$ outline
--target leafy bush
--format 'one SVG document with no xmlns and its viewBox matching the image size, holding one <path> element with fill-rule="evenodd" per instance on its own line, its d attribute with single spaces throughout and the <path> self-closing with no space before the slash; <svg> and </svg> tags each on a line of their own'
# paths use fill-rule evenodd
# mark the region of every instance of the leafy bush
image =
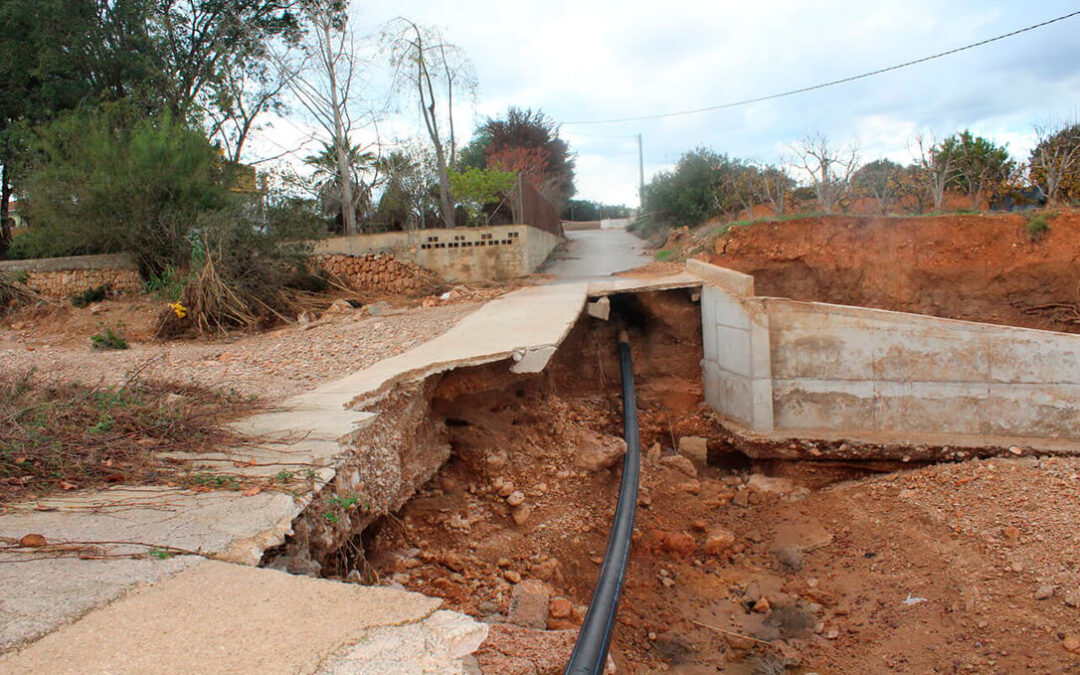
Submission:
<svg viewBox="0 0 1080 675">
<path fill-rule="evenodd" d="M 92 350 L 124 350 L 129 348 L 129 344 L 123 334 L 122 329 L 122 324 L 117 324 L 117 327 L 104 327 L 97 333 L 90 337 Z"/>
<path fill-rule="evenodd" d="M 145 276 L 185 262 L 190 251 L 189 228 L 200 214 L 223 209 L 237 197 L 229 192 L 229 177 L 218 153 L 202 133 L 165 113 L 150 117 L 132 105 L 117 103 L 74 111 L 37 130 L 31 168 L 25 185 L 27 214 L 34 227 L 16 240 L 15 251 L 21 258 L 128 251 L 135 255 Z"/>
<path fill-rule="evenodd" d="M 1048 233 L 1050 229 L 1048 214 L 1040 214 L 1029 219 L 1026 225 L 1026 231 L 1029 241 L 1034 242 L 1041 241 Z"/>
<path fill-rule="evenodd" d="M 182 272 L 172 265 L 168 265 L 159 273 L 152 273 L 146 283 L 147 292 L 160 298 L 170 301 L 177 301 L 180 297 L 187 279 Z"/>
<path fill-rule="evenodd" d="M 78 308 L 84 308 L 91 304 L 102 301 L 107 297 L 109 288 L 107 284 L 99 286 L 88 288 L 81 292 L 73 295 L 70 298 L 72 305 Z"/>
</svg>

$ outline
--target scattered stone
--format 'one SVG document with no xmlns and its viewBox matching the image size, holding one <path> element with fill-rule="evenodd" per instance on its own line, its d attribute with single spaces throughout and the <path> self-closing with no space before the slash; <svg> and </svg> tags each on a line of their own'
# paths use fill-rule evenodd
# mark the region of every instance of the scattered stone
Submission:
<svg viewBox="0 0 1080 675">
<path fill-rule="evenodd" d="M 668 533 L 664 536 L 663 547 L 665 551 L 680 556 L 689 556 L 696 550 L 697 546 L 696 542 L 693 536 L 684 532 Z"/>
<path fill-rule="evenodd" d="M 1069 607 L 1075 608 L 1080 606 L 1080 591 L 1072 590 L 1067 593 L 1064 598 L 1064 603 Z"/>
<path fill-rule="evenodd" d="M 594 302 L 587 303 L 587 312 L 590 317 L 596 318 L 604 321 L 608 321 L 610 316 L 610 301 L 609 297 L 605 296 Z"/>
<path fill-rule="evenodd" d="M 790 479 L 782 477 L 771 477 L 760 474 L 751 474 L 748 479 L 746 485 L 752 491 L 769 494 L 785 494 L 791 492 L 796 488 Z"/>
<path fill-rule="evenodd" d="M 693 529 L 700 531 L 705 531 L 708 527 L 708 523 L 704 520 L 699 519 L 694 521 L 693 521 L 691 525 Z"/>
<path fill-rule="evenodd" d="M 1002 536 L 1008 544 L 1015 546 L 1019 541 L 1021 531 L 1016 527 L 1004 527 L 1002 530 Z"/>
<path fill-rule="evenodd" d="M 568 599 L 561 597 L 552 598 L 549 604 L 549 613 L 552 618 L 569 618 L 573 610 L 572 604 Z"/>
<path fill-rule="evenodd" d="M 623 439 L 615 436 L 603 435 L 589 431 L 583 431 L 580 435 L 574 462 L 577 467 L 590 471 L 597 471 L 614 466 L 626 453 L 626 444 Z"/>
<path fill-rule="evenodd" d="M 520 506 L 513 511 L 512 518 L 517 525 L 521 526 L 525 525 L 531 515 L 533 509 L 531 505 L 526 504 Z"/>
<path fill-rule="evenodd" d="M 687 436 L 679 438 L 678 447 L 679 454 L 684 456 L 694 461 L 704 464 L 707 462 L 707 439 L 696 436 Z"/>
<path fill-rule="evenodd" d="M 1039 587 L 1038 587 L 1033 596 L 1035 600 L 1046 600 L 1051 598 L 1055 592 L 1055 587 L 1049 584 L 1045 584 Z"/>
<path fill-rule="evenodd" d="M 729 531 L 722 529 L 714 529 L 708 535 L 704 544 L 704 550 L 707 555 L 720 555 L 725 553 L 732 549 L 735 542 L 735 535 Z"/>
<path fill-rule="evenodd" d="M 697 478 L 698 473 L 696 468 L 690 460 L 681 455 L 673 455 L 660 458 L 660 463 L 665 466 L 669 467 L 691 478 Z"/>
<path fill-rule="evenodd" d="M 508 456 L 506 452 L 501 450 L 493 452 L 486 457 L 486 461 L 492 468 L 499 468 L 505 466 L 508 461 Z"/>
<path fill-rule="evenodd" d="M 784 568 L 790 571 L 797 572 L 803 568 L 804 563 L 802 555 L 798 547 L 783 547 L 775 551 L 775 556 L 779 564 Z"/>
<path fill-rule="evenodd" d="M 549 595 L 546 585 L 537 580 L 529 579 L 514 586 L 511 596 L 508 617 L 510 623 L 524 627 L 541 629 L 546 628 L 549 603 Z"/>
<path fill-rule="evenodd" d="M 1016 456 L 1020 456 L 1023 454 L 1023 450 L 1017 446 L 1012 446 L 1007 449 L 1010 453 Z"/>
<path fill-rule="evenodd" d="M 1073 634 L 1068 634 L 1063 640 L 1063 647 L 1068 651 L 1075 654 L 1080 654 L 1080 636 Z"/>
<path fill-rule="evenodd" d="M 676 486 L 679 490 L 697 495 L 701 489 L 701 484 L 697 479 L 692 480 L 680 483 Z"/>
<path fill-rule="evenodd" d="M 440 563 L 454 572 L 462 573 L 466 569 L 466 565 L 459 555 L 453 552 L 447 552 L 441 556 Z"/>
<path fill-rule="evenodd" d="M 507 482 L 501 483 L 497 482 L 497 493 L 502 497 L 506 498 L 515 492 L 515 485 L 511 482 Z"/>
<path fill-rule="evenodd" d="M 736 492 L 734 498 L 732 499 L 732 503 L 738 506 L 743 507 L 748 507 L 750 503 L 749 494 L 748 490 L 741 490 Z"/>
<path fill-rule="evenodd" d="M 646 452 L 646 462 L 655 463 L 659 461 L 662 455 L 661 447 L 659 442 L 654 442 Z"/>
<path fill-rule="evenodd" d="M 525 496 L 523 492 L 519 490 L 511 492 L 506 498 L 507 503 L 511 506 L 519 506 L 525 502 Z"/>
<path fill-rule="evenodd" d="M 771 609 L 771 605 L 766 597 L 763 596 L 757 600 L 753 606 L 753 611 L 757 613 L 767 613 Z"/>
<path fill-rule="evenodd" d="M 324 311 L 324 315 L 342 314 L 351 313 L 355 310 L 353 307 L 347 300 L 338 298 Z"/>
<path fill-rule="evenodd" d="M 32 533 L 23 536 L 19 541 L 19 546 L 26 548 L 37 548 L 47 546 L 47 540 L 42 534 Z"/>
<path fill-rule="evenodd" d="M 521 574 L 513 570 L 508 570 L 504 571 L 503 575 L 506 580 L 510 582 L 515 584 L 519 584 L 522 579 Z"/>
</svg>

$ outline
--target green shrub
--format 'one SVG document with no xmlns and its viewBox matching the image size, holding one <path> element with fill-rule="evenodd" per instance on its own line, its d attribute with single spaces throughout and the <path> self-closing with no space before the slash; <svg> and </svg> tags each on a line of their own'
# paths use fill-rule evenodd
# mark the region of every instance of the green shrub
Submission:
<svg viewBox="0 0 1080 675">
<path fill-rule="evenodd" d="M 91 304 L 103 301 L 107 297 L 109 289 L 109 285 L 102 285 L 100 286 L 88 288 L 81 292 L 73 295 L 70 298 L 72 305 L 78 308 L 84 308 Z"/>
<path fill-rule="evenodd" d="M 1026 231 L 1029 241 L 1034 242 L 1040 241 L 1048 234 L 1050 229 L 1048 214 L 1040 214 L 1029 219 L 1026 225 Z"/>
<path fill-rule="evenodd" d="M 183 265 L 189 256 L 191 226 L 200 214 L 223 209 L 238 198 L 229 191 L 230 178 L 217 151 L 202 133 L 168 114 L 148 115 L 135 105 L 113 103 L 94 108 L 76 110 L 36 130 L 30 168 L 25 186 L 27 216 L 35 226 L 15 240 L 16 254 L 22 257 L 96 253 L 129 252 L 135 255 L 145 276 L 161 272 L 170 264 Z"/>
<path fill-rule="evenodd" d="M 168 265 L 159 273 L 150 273 L 149 278 L 146 283 L 147 292 L 162 299 L 173 302 L 179 299 L 188 278 L 173 265 Z"/>
<path fill-rule="evenodd" d="M 129 348 L 129 344 L 123 334 L 122 329 L 122 324 L 118 324 L 114 327 L 104 327 L 97 333 L 90 337 L 92 350 L 124 350 Z"/>
<path fill-rule="evenodd" d="M 674 249 L 663 249 L 655 252 L 655 260 L 662 262 L 667 261 L 677 254 Z"/>
</svg>

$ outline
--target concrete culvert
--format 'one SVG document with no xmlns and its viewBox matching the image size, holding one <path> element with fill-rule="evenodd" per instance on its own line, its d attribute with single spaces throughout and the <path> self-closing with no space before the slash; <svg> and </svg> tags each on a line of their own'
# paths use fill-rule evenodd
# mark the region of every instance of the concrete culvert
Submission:
<svg viewBox="0 0 1080 675">
<path fill-rule="evenodd" d="M 940 544 L 954 540 L 951 526 L 919 512 L 904 473 L 914 465 L 761 460 L 774 455 L 777 446 L 728 430 L 702 400 L 700 311 L 685 290 L 612 296 L 612 317 L 625 316 L 633 347 L 643 454 L 641 488 L 630 563 L 610 654 L 622 673 L 645 673 L 680 666 L 748 673 L 751 660 L 773 650 L 761 643 L 784 638 L 786 655 L 823 672 L 847 672 L 863 661 L 858 643 L 843 630 L 886 619 L 900 626 L 905 618 L 891 613 L 903 601 L 889 594 L 903 583 L 942 604 L 962 601 L 954 588 L 925 589 L 958 555 Z M 359 434 L 355 484 L 372 496 L 372 511 L 354 510 L 333 526 L 326 518 L 328 498 L 317 499 L 274 564 L 297 560 L 296 571 L 398 586 L 445 599 L 444 606 L 492 623 L 490 645 L 476 653 L 483 673 L 500 673 L 509 650 L 537 673 L 562 673 L 596 581 L 619 488 L 619 458 L 583 466 L 577 459 L 584 449 L 610 450 L 622 435 L 615 322 L 582 317 L 541 374 L 512 374 L 503 361 L 447 372 L 386 398 L 379 424 Z M 949 631 L 951 615 L 922 613 L 919 617 L 938 631 Z M 782 450 L 817 448 L 813 441 L 785 441 Z M 795 550 L 802 566 L 781 552 Z"/>
</svg>

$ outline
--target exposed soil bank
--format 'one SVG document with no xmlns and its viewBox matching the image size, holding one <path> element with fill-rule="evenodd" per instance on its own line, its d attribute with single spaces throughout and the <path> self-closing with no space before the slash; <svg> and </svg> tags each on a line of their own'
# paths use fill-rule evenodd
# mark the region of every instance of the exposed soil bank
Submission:
<svg viewBox="0 0 1080 675">
<path fill-rule="evenodd" d="M 710 262 L 754 275 L 758 295 L 887 309 L 949 318 L 1080 333 L 1080 286 L 1075 275 L 1080 254 L 1080 213 L 1065 213 L 1050 219 L 1050 231 L 1038 242 L 1030 241 L 1026 231 L 1027 215 L 952 215 L 917 217 L 855 217 L 839 216 L 756 223 L 746 228 L 733 228 L 728 235 L 715 241 L 714 250 L 702 256 Z"/>
</svg>

